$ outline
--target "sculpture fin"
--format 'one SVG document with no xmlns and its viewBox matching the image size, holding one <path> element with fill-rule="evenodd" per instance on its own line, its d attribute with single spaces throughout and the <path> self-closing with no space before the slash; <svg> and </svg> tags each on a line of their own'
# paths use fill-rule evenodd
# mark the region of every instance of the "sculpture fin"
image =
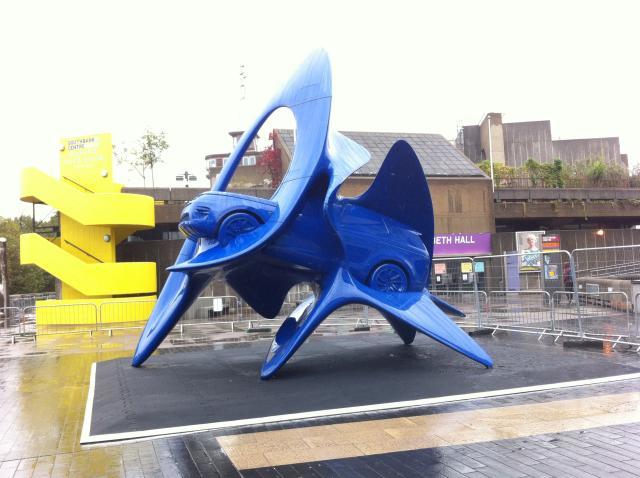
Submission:
<svg viewBox="0 0 640 478">
<path fill-rule="evenodd" d="M 188 309 L 211 279 L 210 275 L 190 275 L 180 272 L 171 272 L 168 277 L 142 333 L 139 339 L 131 364 L 136 367 L 141 366 L 161 343 L 172 329 L 180 318 Z M 181 262 L 187 260 L 194 255 L 197 248 L 197 242 L 190 239 L 186 239 L 176 261 Z"/>
<path fill-rule="evenodd" d="M 430 293 L 429 294 L 430 299 L 434 302 L 436 306 L 444 312 L 453 315 L 460 317 L 465 317 L 466 315 L 461 311 L 455 307 L 436 296 Z"/>
<path fill-rule="evenodd" d="M 321 287 L 321 291 L 315 302 L 307 308 L 301 316 L 288 318 L 284 321 L 273 340 L 270 350 L 262 366 L 261 379 L 268 379 L 280 369 L 324 319 L 334 311 L 350 302 L 351 296 L 345 293 L 344 287 L 345 283 L 341 276 L 348 273 L 342 269 L 338 269 L 335 273 L 328 278 Z"/>
<path fill-rule="evenodd" d="M 465 332 L 461 329 L 437 307 L 428 294 L 419 292 L 411 293 L 381 293 L 373 294 L 369 292 L 371 296 L 369 300 L 370 304 L 382 312 L 390 315 L 430 337 L 487 367 L 492 367 L 493 361 L 484 350 Z M 367 287 L 359 284 L 360 289 Z"/>
<path fill-rule="evenodd" d="M 405 224 L 420 234 L 431 259 L 433 256 L 434 230 L 433 208 L 428 185 L 420 162 L 412 147 L 405 140 L 399 140 L 390 149 L 373 183 L 366 192 L 356 198 L 347 200 Z"/>
<path fill-rule="evenodd" d="M 400 324 L 401 336 L 404 340 L 411 338 L 409 329 L 415 329 L 466 356 L 488 367 L 492 367 L 493 361 L 484 350 L 466 333 L 461 329 L 435 305 L 428 293 L 418 292 L 384 293 L 370 288 L 352 278 L 346 269 L 339 268 L 323 285 L 320 296 L 307 314 L 298 319 L 288 318 L 282 325 L 263 365 L 261 375 L 263 379 L 269 378 L 280 369 L 324 319 L 338 308 L 350 303 L 358 303 L 372 306 L 391 319 L 392 326 Z"/>
<path fill-rule="evenodd" d="M 352 174 L 366 164 L 370 159 L 370 153 L 361 145 L 338 132 L 330 131 L 328 136 L 327 145 L 327 155 L 330 161 L 331 177 L 326 197 L 331 198 L 340 185 Z"/>
</svg>

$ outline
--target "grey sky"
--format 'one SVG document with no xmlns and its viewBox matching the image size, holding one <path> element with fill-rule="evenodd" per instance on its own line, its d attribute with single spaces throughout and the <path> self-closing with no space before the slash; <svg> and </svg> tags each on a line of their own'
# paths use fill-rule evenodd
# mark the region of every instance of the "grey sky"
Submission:
<svg viewBox="0 0 640 478">
<path fill-rule="evenodd" d="M 332 60 L 334 79 L 333 125 L 335 129 L 439 133 L 453 139 L 458 124 L 476 124 L 487 111 L 503 112 L 505 121 L 551 119 L 553 139 L 619 135 L 622 149 L 635 165 L 640 159 L 636 112 L 640 110 L 638 50 L 640 43 L 636 2 L 547 2 L 404 2 L 310 2 L 273 0 L 269 2 L 164 2 L 160 1 L 4 2 L 0 11 L 0 215 L 8 216 L 31 210 L 18 202 L 20 169 L 34 165 L 49 173 L 58 174 L 57 144 L 60 137 L 111 131 L 116 144 L 137 138 L 147 128 L 166 130 L 171 146 L 158 172 L 157 185 L 174 185 L 173 176 L 186 168 L 199 175 L 201 185 L 207 184 L 204 174 L 204 154 L 229 150 L 228 130 L 242 128 L 274 90 L 310 51 L 320 46 L 328 50 Z M 239 103 L 239 65 L 245 63 L 248 74 L 246 101 Z M 139 179 L 121 168 L 115 178 L 124 183 L 139 184 Z"/>
</svg>

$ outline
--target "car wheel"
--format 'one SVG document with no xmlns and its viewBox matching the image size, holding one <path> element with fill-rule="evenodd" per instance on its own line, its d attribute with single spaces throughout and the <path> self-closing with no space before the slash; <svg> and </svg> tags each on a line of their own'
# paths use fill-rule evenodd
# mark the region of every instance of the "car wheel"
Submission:
<svg viewBox="0 0 640 478">
<path fill-rule="evenodd" d="M 388 262 L 380 265 L 375 268 L 370 277 L 369 284 L 373 289 L 385 292 L 405 292 L 408 288 L 408 278 L 404 270 L 397 264 Z"/>
</svg>

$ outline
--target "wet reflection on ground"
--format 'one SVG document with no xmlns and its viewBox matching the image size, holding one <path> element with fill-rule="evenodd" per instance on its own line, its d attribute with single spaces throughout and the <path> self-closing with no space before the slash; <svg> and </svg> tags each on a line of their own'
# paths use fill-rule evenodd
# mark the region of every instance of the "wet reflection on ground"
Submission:
<svg viewBox="0 0 640 478">
<path fill-rule="evenodd" d="M 228 466 L 222 476 L 236 473 L 212 433 L 134 443 L 112 445 L 93 448 L 81 448 L 79 444 L 84 415 L 91 366 L 93 362 L 131 356 L 141 329 L 129 329 L 87 333 L 40 335 L 36 341 L 28 337 L 11 344 L 7 341 L 0 351 L 0 398 L 1 402 L 0 425 L 0 476 L 147 476 L 189 476 L 200 473 L 205 475 L 215 467 Z M 237 347 L 258 340 L 264 340 L 266 349 L 273 332 L 261 331 L 255 333 L 220 331 L 213 333 L 205 327 L 191 327 L 171 334 L 160 350 L 190 347 L 205 343 L 212 344 L 213 348 Z M 322 333 L 330 335 L 346 331 L 327 328 Z M 606 348 L 604 354 L 618 353 Z"/>
</svg>

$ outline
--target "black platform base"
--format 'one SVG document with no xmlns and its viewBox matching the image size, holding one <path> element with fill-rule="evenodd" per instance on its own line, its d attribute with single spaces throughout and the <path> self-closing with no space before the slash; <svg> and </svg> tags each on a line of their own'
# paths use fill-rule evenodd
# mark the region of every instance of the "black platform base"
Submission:
<svg viewBox="0 0 640 478">
<path fill-rule="evenodd" d="M 639 368 L 616 362 L 615 356 L 546 345 L 510 336 L 505 339 L 479 335 L 476 339 L 492 357 L 496 366 L 490 370 L 425 337 L 419 335 L 413 345 L 406 346 L 394 335 L 387 332 L 342 336 L 312 337 L 276 377 L 268 381 L 259 380 L 259 370 L 270 342 L 260 341 L 221 350 L 202 348 L 195 351 L 162 353 L 155 355 L 141 369 L 131 368 L 128 358 L 96 363 L 83 431 L 83 443 L 128 439 L 225 427 L 384 409 L 398 408 L 580 384 L 575 382 L 636 373 Z"/>
</svg>

